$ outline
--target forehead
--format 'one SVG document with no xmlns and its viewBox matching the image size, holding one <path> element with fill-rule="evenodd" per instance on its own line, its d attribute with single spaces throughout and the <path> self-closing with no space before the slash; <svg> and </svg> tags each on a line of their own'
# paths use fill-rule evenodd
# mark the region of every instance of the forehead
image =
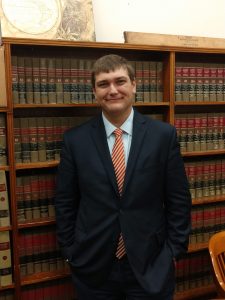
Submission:
<svg viewBox="0 0 225 300">
<path fill-rule="evenodd" d="M 101 72 L 97 74 L 95 78 L 96 82 L 98 82 L 104 80 L 110 80 L 115 79 L 121 77 L 129 77 L 128 74 L 127 70 L 126 69 L 121 67 L 122 68 L 120 68 L 113 70 L 112 70 L 108 72 Z"/>
</svg>

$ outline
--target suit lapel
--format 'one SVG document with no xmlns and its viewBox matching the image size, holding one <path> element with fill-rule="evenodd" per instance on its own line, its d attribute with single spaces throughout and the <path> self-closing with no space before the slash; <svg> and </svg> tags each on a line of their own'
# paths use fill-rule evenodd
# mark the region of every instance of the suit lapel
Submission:
<svg viewBox="0 0 225 300">
<path fill-rule="evenodd" d="M 127 187 L 129 181 L 132 176 L 133 170 L 135 165 L 138 158 L 138 154 L 140 153 L 141 146 L 143 145 L 145 133 L 146 133 L 146 121 L 143 117 L 142 115 L 135 111 L 134 112 L 133 129 L 131 146 L 127 165 L 125 179 L 123 190 L 123 194 L 124 194 Z"/>
<path fill-rule="evenodd" d="M 101 115 L 96 118 L 93 124 L 92 129 L 92 137 L 95 145 L 98 151 L 100 157 L 109 179 L 116 193 L 118 194 L 118 190 L 117 183 L 113 166 L 107 142 L 106 134 L 104 126 Z M 132 141 L 127 165 L 125 179 L 124 183 L 123 192 L 124 194 L 129 181 L 132 176 L 132 174 L 136 161 L 138 158 L 138 154 L 140 153 L 140 149 L 143 143 L 146 130 L 146 121 L 141 114 L 135 111 L 134 110 L 133 130 L 132 137 Z"/>
<path fill-rule="evenodd" d="M 95 145 L 98 151 L 100 157 L 109 179 L 116 193 L 118 193 L 118 189 L 116 179 L 112 162 L 109 150 L 107 141 L 106 134 L 101 114 L 100 116 L 96 118 L 94 124 L 93 122 L 92 131 L 92 137 Z"/>
</svg>

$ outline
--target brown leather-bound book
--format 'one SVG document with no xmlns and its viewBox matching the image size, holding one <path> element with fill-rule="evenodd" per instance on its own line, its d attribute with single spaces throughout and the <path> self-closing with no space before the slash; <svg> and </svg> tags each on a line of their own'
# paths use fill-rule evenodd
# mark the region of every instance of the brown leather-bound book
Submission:
<svg viewBox="0 0 225 300">
<path fill-rule="evenodd" d="M 6 286 L 12 284 L 12 266 L 11 257 L 10 238 L 9 231 L 2 231 L 4 232 L 0 232 L 0 287 L 2 286 Z"/>
<path fill-rule="evenodd" d="M 2 114 L 0 114 L 0 166 L 8 164 L 7 163 L 6 146 L 6 131 L 5 116 Z"/>
</svg>

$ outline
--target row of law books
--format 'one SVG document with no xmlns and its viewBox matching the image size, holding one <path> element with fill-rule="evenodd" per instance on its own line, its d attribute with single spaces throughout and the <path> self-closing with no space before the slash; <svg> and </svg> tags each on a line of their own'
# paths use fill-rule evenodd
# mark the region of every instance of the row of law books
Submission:
<svg viewBox="0 0 225 300">
<path fill-rule="evenodd" d="M 207 159 L 205 160 L 197 161 L 185 162 L 185 169 L 186 173 L 189 183 L 189 187 L 192 198 L 193 199 L 201 201 L 201 198 L 205 197 L 207 202 L 207 197 L 209 197 L 225 195 L 225 159 Z"/>
<path fill-rule="evenodd" d="M 135 102 L 147 102 L 145 103 L 154 102 L 162 102 L 163 100 L 163 62 L 161 61 L 132 61 L 131 63 L 133 66 L 135 70 L 136 84 L 136 89 Z"/>
<path fill-rule="evenodd" d="M 0 287 L 8 286 L 8 285 L 12 284 L 12 268 L 11 249 L 10 236 L 9 231 L 1 231 L 0 234 Z"/>
<path fill-rule="evenodd" d="M 93 103 L 95 99 L 92 91 L 91 72 L 94 60 L 88 59 L 81 59 L 66 56 L 60 57 L 58 56 L 44 57 L 12 55 L 12 72 L 11 76 L 12 82 L 12 86 L 13 104 L 66 104 Z M 135 100 L 138 102 L 160 102 L 163 98 L 163 63 L 160 61 L 130 61 L 134 68 L 137 81 L 137 92 Z"/>
<path fill-rule="evenodd" d="M 201 205 L 195 206 L 192 208 L 191 219 L 192 226 L 189 242 L 190 240 L 190 244 L 197 245 L 195 244 L 202 243 L 207 243 L 212 235 L 218 232 L 225 230 L 225 203 L 221 201 L 221 203 L 210 204 L 206 205 Z"/>
<path fill-rule="evenodd" d="M 55 187 L 55 174 L 45 174 L 33 174 L 24 176 L 16 176 L 16 190 L 17 212 L 17 219 L 19 224 L 26 222 L 31 222 L 33 221 L 46 219 L 55 217 L 54 199 Z"/>
<path fill-rule="evenodd" d="M 203 63 L 193 63 L 177 62 L 175 69 L 175 101 L 192 102 L 206 102 L 225 101 L 225 64 Z"/>
<path fill-rule="evenodd" d="M 89 119 L 89 117 L 23 117 L 19 118 L 14 118 L 14 137 L 15 159 L 16 163 L 23 163 L 40 162 L 58 160 L 60 159 L 60 154 L 62 145 L 63 133 L 70 128 L 74 126 L 77 126 L 82 123 Z"/>
<path fill-rule="evenodd" d="M 213 113 L 193 113 L 175 114 L 175 125 L 177 132 L 178 139 L 180 146 L 182 152 L 189 151 L 189 152 L 196 151 L 217 150 L 221 149 L 225 149 L 225 114 L 223 113 L 211 112 Z"/>
<path fill-rule="evenodd" d="M 53 300 L 75 300 L 77 299 L 75 290 L 70 277 L 66 278 L 64 278 L 52 281 L 50 281 L 44 282 L 40 284 L 30 285 L 23 287 L 21 293 L 21 300 Z"/>
<path fill-rule="evenodd" d="M 45 272 L 49 272 L 57 270 L 65 270 L 69 266 L 62 257 L 57 243 L 55 229 L 50 226 L 39 229 L 40 228 L 31 228 L 24 230 L 19 233 L 19 245 L 20 267 L 20 272 L 22 277 L 38 273 Z"/>
<path fill-rule="evenodd" d="M 44 57 L 22 56 L 12 55 L 12 95 L 14 104 L 48 104 L 93 103 L 93 97 L 91 79 L 91 70 L 94 61 L 89 59 L 79 59 L 72 57 L 56 57 L 52 56 Z"/>
<path fill-rule="evenodd" d="M 10 226 L 10 214 L 9 201 L 7 183 L 6 174 L 4 170 L 0 170 L 0 196 L 1 200 L 0 207 L 0 227 Z"/>
<path fill-rule="evenodd" d="M 7 151 L 6 134 L 6 126 L 5 115 L 2 113 L 0 113 L 0 166 L 3 166 L 7 164 Z"/>
<path fill-rule="evenodd" d="M 177 261 L 176 268 L 176 292 L 183 292 L 189 290 L 211 285 L 213 282 L 211 267 L 211 263 L 208 251 L 198 252 L 190 253 Z"/>
</svg>

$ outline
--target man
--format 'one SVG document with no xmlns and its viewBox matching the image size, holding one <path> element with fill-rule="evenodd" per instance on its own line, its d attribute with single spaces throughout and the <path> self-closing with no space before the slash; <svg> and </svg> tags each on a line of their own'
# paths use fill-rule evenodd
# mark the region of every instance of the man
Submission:
<svg viewBox="0 0 225 300">
<path fill-rule="evenodd" d="M 92 72 L 93 89 L 96 99 L 102 110 L 102 114 L 86 123 L 65 133 L 64 142 L 58 173 L 57 191 L 55 200 L 56 210 L 58 239 L 64 256 L 70 264 L 73 278 L 79 299 L 85 300 L 105 299 L 109 300 L 136 299 L 166 300 L 173 299 L 175 280 L 175 259 L 185 252 L 187 248 L 190 225 L 191 201 L 183 163 L 177 142 L 175 128 L 168 124 L 151 119 L 133 110 L 132 105 L 136 87 L 133 69 L 124 58 L 116 55 L 106 55 L 96 61 Z"/>
</svg>

